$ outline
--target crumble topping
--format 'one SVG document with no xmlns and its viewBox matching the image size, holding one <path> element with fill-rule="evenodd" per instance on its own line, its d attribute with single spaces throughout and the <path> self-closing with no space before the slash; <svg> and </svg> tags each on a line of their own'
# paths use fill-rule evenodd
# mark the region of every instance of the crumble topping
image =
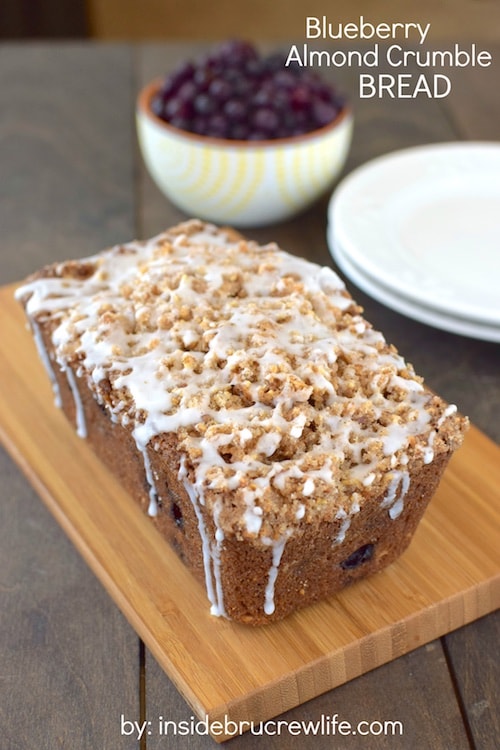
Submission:
<svg viewBox="0 0 500 750">
<path fill-rule="evenodd" d="M 219 530 L 231 528 L 243 536 L 260 537 L 264 544 L 281 544 L 302 521 L 341 519 L 340 530 L 334 544 L 342 542 L 362 497 L 384 497 L 382 505 L 393 519 L 400 514 L 409 484 L 408 461 L 416 457 L 429 464 L 440 444 L 440 426 L 457 411 L 424 389 L 421 378 L 366 320 L 334 272 L 288 254 L 273 244 L 262 246 L 235 238 L 203 223 L 191 220 L 146 242 L 128 243 L 81 261 L 55 265 L 50 275 L 31 280 L 19 290 L 34 328 L 48 316 L 55 326 L 52 335 L 59 367 L 84 378 L 115 421 L 132 428 L 151 487 L 151 514 L 156 512 L 156 492 L 146 446 L 161 450 L 161 435 L 177 432 L 183 457 L 181 473 L 196 493 L 196 502 L 210 507 Z M 460 428 L 448 429 L 447 441 L 461 442 Z M 221 501 L 227 491 L 232 492 L 232 503 Z"/>
</svg>

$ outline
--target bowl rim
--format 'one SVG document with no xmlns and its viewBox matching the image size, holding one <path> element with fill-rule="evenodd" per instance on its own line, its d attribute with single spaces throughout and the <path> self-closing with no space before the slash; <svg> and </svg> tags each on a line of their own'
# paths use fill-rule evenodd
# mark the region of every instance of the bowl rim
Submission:
<svg viewBox="0 0 500 750">
<path fill-rule="evenodd" d="M 272 139 L 260 140 L 243 140 L 222 138 L 202 135 L 183 130 L 172 125 L 154 114 L 151 109 L 151 100 L 161 87 L 165 78 L 155 78 L 142 88 L 137 97 L 137 112 L 143 114 L 159 128 L 172 135 L 200 144 L 208 144 L 225 148 L 248 149 L 266 149 L 298 144 L 321 138 L 329 132 L 334 130 L 345 120 L 352 117 L 352 109 L 348 102 L 344 104 L 336 117 L 329 123 L 321 128 L 298 135 Z"/>
</svg>

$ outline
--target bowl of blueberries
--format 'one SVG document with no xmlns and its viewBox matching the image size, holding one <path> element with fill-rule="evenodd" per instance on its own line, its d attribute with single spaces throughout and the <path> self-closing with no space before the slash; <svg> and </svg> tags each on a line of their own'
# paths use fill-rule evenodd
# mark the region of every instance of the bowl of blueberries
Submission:
<svg viewBox="0 0 500 750">
<path fill-rule="evenodd" d="M 218 223 L 242 227 L 262 226 L 290 218 L 310 205 L 331 187 L 343 168 L 350 146 L 352 131 L 352 112 L 342 97 L 313 71 L 299 67 L 285 66 L 286 57 L 279 53 L 260 55 L 253 44 L 240 40 L 230 40 L 219 45 L 198 60 L 182 62 L 168 77 L 153 81 L 140 92 L 137 104 L 137 129 L 140 148 L 146 165 L 154 181 L 171 202 L 188 215 Z"/>
</svg>

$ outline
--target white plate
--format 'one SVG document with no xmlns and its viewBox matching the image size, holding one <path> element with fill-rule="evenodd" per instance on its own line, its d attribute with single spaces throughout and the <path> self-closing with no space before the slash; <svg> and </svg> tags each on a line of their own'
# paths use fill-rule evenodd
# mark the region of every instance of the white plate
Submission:
<svg viewBox="0 0 500 750">
<path fill-rule="evenodd" d="M 500 144 L 468 142 L 420 146 L 380 157 L 357 169 L 344 179 L 332 196 L 329 207 L 329 220 L 345 255 L 349 256 L 363 272 L 377 282 L 416 303 L 424 304 L 446 314 L 489 324 L 500 323 Z"/>
<path fill-rule="evenodd" d="M 431 326 L 450 332 L 486 341 L 500 342 L 500 326 L 484 324 L 459 317 L 455 317 L 415 303 L 389 289 L 380 285 L 355 265 L 352 260 L 341 248 L 339 244 L 335 239 L 331 230 L 329 230 L 327 239 L 331 254 L 341 271 L 363 291 L 373 298 L 390 308 L 408 317 Z"/>
</svg>

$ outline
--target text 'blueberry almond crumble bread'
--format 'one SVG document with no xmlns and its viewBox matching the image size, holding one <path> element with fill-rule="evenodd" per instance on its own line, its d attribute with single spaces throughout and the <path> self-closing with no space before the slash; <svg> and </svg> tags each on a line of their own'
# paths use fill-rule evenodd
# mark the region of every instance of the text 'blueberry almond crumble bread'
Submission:
<svg viewBox="0 0 500 750">
<path fill-rule="evenodd" d="M 396 350 L 366 321 L 335 272 L 281 251 L 275 244 L 261 246 L 225 230 L 192 219 L 148 241 L 127 243 L 79 261 L 55 263 L 29 278 L 16 294 L 25 308 L 38 349 L 52 382 L 57 403 L 151 518 L 206 588 L 212 614 L 259 625 L 276 620 L 390 564 L 405 550 L 451 456 L 462 441 L 468 421 L 426 388 Z"/>
</svg>

